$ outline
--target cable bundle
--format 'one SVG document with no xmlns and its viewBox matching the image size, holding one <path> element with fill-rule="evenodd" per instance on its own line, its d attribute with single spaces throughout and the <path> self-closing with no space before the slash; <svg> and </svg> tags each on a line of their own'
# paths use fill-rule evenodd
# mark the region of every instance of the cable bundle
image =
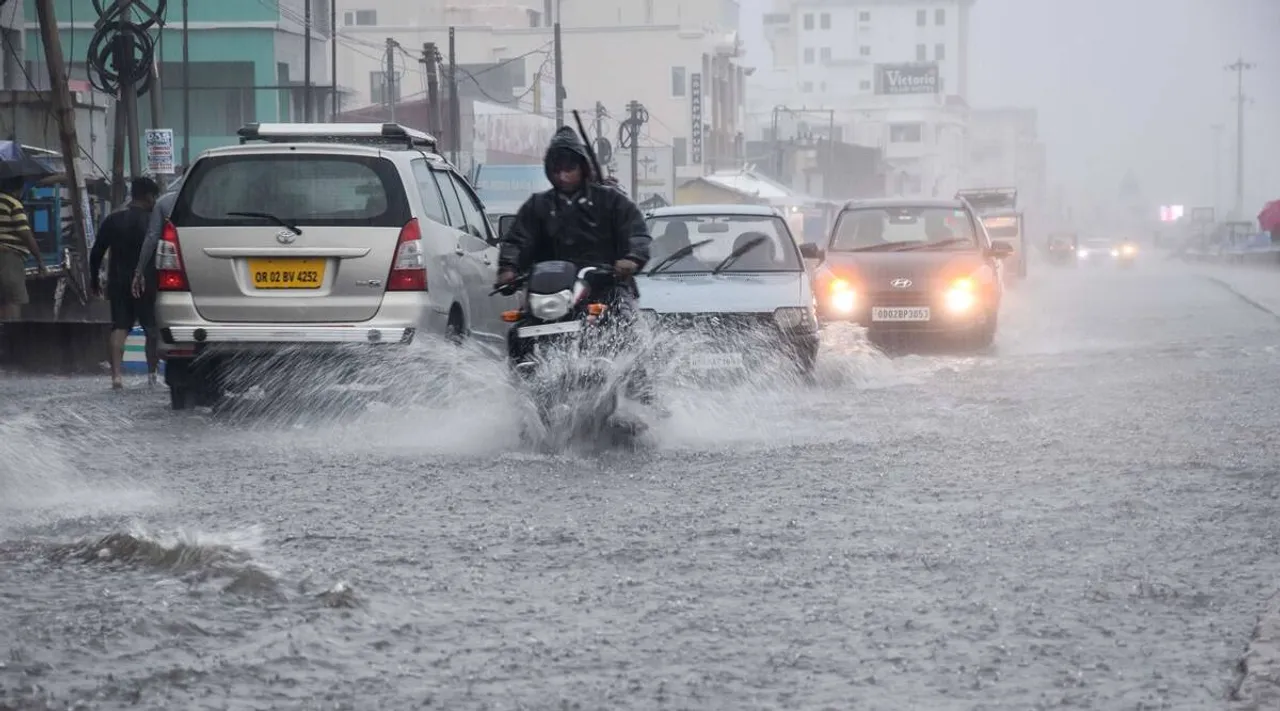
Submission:
<svg viewBox="0 0 1280 711">
<path fill-rule="evenodd" d="M 167 0 L 156 0 L 154 9 L 150 9 L 140 0 L 134 0 L 129 11 L 122 12 L 119 4 L 111 0 L 92 0 L 100 19 L 97 30 L 90 41 L 86 61 L 90 69 L 89 78 L 95 88 L 107 94 L 122 96 L 122 86 L 133 86 L 137 96 L 142 96 L 152 88 L 154 75 L 152 69 L 155 58 L 156 41 L 148 31 L 154 27 L 163 25 L 167 10 Z M 134 21 L 134 8 L 139 10 L 139 21 Z"/>
</svg>

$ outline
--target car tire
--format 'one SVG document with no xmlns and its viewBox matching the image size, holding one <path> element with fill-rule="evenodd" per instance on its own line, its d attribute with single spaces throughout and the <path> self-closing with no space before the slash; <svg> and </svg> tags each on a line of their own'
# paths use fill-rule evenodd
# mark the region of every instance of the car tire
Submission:
<svg viewBox="0 0 1280 711">
<path fill-rule="evenodd" d="M 169 390 L 171 410 L 176 411 L 188 410 L 193 404 L 195 400 L 193 392 L 188 388 L 184 387 L 170 386 Z"/>
<path fill-rule="evenodd" d="M 446 339 L 451 343 L 455 345 L 461 345 L 465 340 L 467 336 L 464 319 L 460 308 L 455 304 L 450 312 L 446 326 Z"/>
<path fill-rule="evenodd" d="M 998 318 L 997 314 L 993 313 L 988 316 L 987 322 L 977 329 L 971 338 L 970 345 L 976 350 L 983 350 L 991 348 L 994 344 L 998 329 Z"/>
</svg>

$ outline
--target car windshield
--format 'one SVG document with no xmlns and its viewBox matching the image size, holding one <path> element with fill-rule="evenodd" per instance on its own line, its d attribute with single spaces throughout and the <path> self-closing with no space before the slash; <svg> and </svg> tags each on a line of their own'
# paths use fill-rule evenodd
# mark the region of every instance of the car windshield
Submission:
<svg viewBox="0 0 1280 711">
<path fill-rule="evenodd" d="M 872 250 L 893 251 L 897 249 L 924 249 L 936 244 L 938 249 L 964 250 L 976 248 L 978 244 L 974 234 L 972 223 L 964 210 L 958 208 L 923 206 L 902 206 L 877 208 L 855 208 L 844 211 L 838 219 L 829 250 L 834 252 Z"/>
<path fill-rule="evenodd" d="M 649 264 L 655 268 L 682 248 L 704 242 L 689 254 L 659 269 L 662 274 L 711 272 L 733 252 L 755 239 L 764 238 L 763 242 L 743 254 L 722 270 L 726 273 L 762 272 L 798 272 L 804 269 L 791 233 L 781 218 L 774 216 L 740 215 L 682 215 L 652 218 L 647 223 L 653 239 Z"/>
<path fill-rule="evenodd" d="M 179 226 L 239 226 L 263 224 L 261 219 L 235 215 L 231 213 L 267 213 L 293 225 L 312 225 L 401 227 L 411 218 L 402 185 L 398 182 L 394 164 L 384 159 L 359 156 L 338 156 L 272 154 L 210 157 L 197 162 L 186 180 L 174 211 L 174 223 Z"/>
</svg>

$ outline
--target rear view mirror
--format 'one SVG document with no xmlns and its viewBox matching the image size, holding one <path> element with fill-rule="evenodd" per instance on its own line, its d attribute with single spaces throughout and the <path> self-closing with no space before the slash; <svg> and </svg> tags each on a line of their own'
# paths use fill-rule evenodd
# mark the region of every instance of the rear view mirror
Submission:
<svg viewBox="0 0 1280 711">
<path fill-rule="evenodd" d="M 799 245 L 799 251 L 803 259 L 822 260 L 825 255 L 824 250 L 817 245 L 812 243 L 803 243 Z"/>
<path fill-rule="evenodd" d="M 729 232 L 729 224 L 722 222 L 713 222 L 709 223 L 700 223 L 697 228 L 697 232 L 701 234 L 714 233 L 725 233 Z"/>
<path fill-rule="evenodd" d="M 991 258 L 998 259 L 1004 259 L 1014 255 L 1014 248 L 1006 242 L 993 242 L 987 253 Z"/>
</svg>

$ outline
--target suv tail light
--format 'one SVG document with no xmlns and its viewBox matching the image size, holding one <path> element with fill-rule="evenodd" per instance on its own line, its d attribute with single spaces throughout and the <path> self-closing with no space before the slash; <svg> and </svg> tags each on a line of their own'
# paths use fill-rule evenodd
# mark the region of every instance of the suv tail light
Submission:
<svg viewBox="0 0 1280 711">
<path fill-rule="evenodd" d="M 166 221 L 163 228 L 162 237 L 157 247 L 155 260 L 158 280 L 158 290 L 163 291 L 189 291 L 189 286 L 181 254 L 176 227 L 170 222 Z"/>
<path fill-rule="evenodd" d="M 426 258 L 422 242 L 420 227 L 416 218 L 407 222 L 400 232 L 394 260 L 388 279 L 387 291 L 427 291 L 427 281 Z"/>
</svg>

